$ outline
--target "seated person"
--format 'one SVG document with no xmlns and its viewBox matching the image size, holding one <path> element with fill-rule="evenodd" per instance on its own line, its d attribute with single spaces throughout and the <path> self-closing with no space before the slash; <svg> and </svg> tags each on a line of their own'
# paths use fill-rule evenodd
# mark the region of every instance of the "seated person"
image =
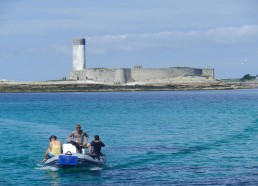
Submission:
<svg viewBox="0 0 258 186">
<path fill-rule="evenodd" d="M 49 147 L 46 151 L 44 158 L 43 162 L 44 161 L 45 161 L 50 158 L 54 156 L 58 155 L 62 153 L 62 142 L 58 141 L 56 136 L 55 135 L 51 135 L 53 136 L 50 136 L 49 141 L 50 139 Z"/>
<path fill-rule="evenodd" d="M 90 143 L 89 152 L 90 154 L 98 156 L 102 155 L 101 151 L 101 147 L 105 147 L 105 144 L 100 140 L 99 135 L 95 135 L 94 138 L 94 140 Z M 93 146 L 93 151 L 92 149 Z"/>
<path fill-rule="evenodd" d="M 77 124 L 76 126 L 76 130 L 72 132 L 72 133 L 68 135 L 68 142 L 71 142 L 75 147 L 76 145 L 77 153 L 82 153 L 82 148 L 87 148 L 88 146 L 88 135 L 85 131 L 84 132 L 81 128 L 80 124 Z M 71 137 L 73 137 L 74 142 L 71 141 Z M 84 139 L 84 136 L 86 139 L 85 143 L 84 141 L 83 143 Z"/>
</svg>

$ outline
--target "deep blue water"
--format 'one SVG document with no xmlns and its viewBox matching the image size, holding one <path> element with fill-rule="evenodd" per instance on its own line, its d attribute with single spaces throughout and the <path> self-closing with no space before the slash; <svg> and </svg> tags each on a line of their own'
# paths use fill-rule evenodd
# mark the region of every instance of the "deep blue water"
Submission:
<svg viewBox="0 0 258 186">
<path fill-rule="evenodd" d="M 0 130 L 1 134 L 0 157 L 0 170 L 1 174 L 0 185 L 120 185 L 258 185 L 258 89 L 254 90 L 204 91 L 133 92 L 95 93 L 50 93 L 0 94 Z M 90 141 L 95 134 L 99 134 L 106 147 L 102 149 L 109 159 L 104 168 L 84 168 L 60 169 L 43 166 L 42 160 L 44 152 L 48 146 L 48 137 L 54 133 L 60 139 L 66 139 L 67 135 L 74 129 L 76 123 L 80 123 L 90 136 Z"/>
</svg>

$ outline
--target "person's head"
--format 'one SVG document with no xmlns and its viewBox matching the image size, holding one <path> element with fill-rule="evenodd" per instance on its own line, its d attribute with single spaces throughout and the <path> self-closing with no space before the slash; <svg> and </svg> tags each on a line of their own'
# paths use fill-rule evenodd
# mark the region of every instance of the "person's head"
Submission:
<svg viewBox="0 0 258 186">
<path fill-rule="evenodd" d="M 54 135 L 51 135 L 49 139 L 49 141 L 54 141 L 58 138 Z"/>
<path fill-rule="evenodd" d="M 94 138 L 94 139 L 98 141 L 99 139 L 99 135 L 95 135 Z"/>
<path fill-rule="evenodd" d="M 76 125 L 76 130 L 79 131 L 81 130 L 81 125 L 79 124 Z"/>
</svg>

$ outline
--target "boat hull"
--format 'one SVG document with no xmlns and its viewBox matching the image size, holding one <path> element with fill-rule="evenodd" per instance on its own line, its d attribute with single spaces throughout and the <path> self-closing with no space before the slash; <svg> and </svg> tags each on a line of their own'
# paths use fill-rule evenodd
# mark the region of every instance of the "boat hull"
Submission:
<svg viewBox="0 0 258 186">
<path fill-rule="evenodd" d="M 92 167 L 94 166 L 101 167 L 105 164 L 107 160 L 105 155 L 98 156 L 98 157 L 85 154 L 76 153 L 75 153 L 68 154 L 61 154 L 48 159 L 45 163 L 46 166 L 65 167 Z"/>
</svg>

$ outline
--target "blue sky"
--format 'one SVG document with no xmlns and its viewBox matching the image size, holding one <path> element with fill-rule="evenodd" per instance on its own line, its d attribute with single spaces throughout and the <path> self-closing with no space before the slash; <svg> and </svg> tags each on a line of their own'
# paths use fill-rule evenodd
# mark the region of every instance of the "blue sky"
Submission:
<svg viewBox="0 0 258 186">
<path fill-rule="evenodd" d="M 258 1 L 254 0 L 137 0 L 101 0 L 97 1 L 83 0 L 72 1 L 68 0 L 0 0 L 0 79 L 23 81 L 30 81 L 53 80 L 68 77 L 72 67 L 72 38 L 86 37 L 86 64 L 87 68 L 102 67 L 110 68 L 123 67 L 130 68 L 137 64 L 147 68 L 186 66 L 200 68 L 214 68 L 216 78 L 238 78 L 246 74 L 257 75 L 258 69 Z"/>
</svg>

